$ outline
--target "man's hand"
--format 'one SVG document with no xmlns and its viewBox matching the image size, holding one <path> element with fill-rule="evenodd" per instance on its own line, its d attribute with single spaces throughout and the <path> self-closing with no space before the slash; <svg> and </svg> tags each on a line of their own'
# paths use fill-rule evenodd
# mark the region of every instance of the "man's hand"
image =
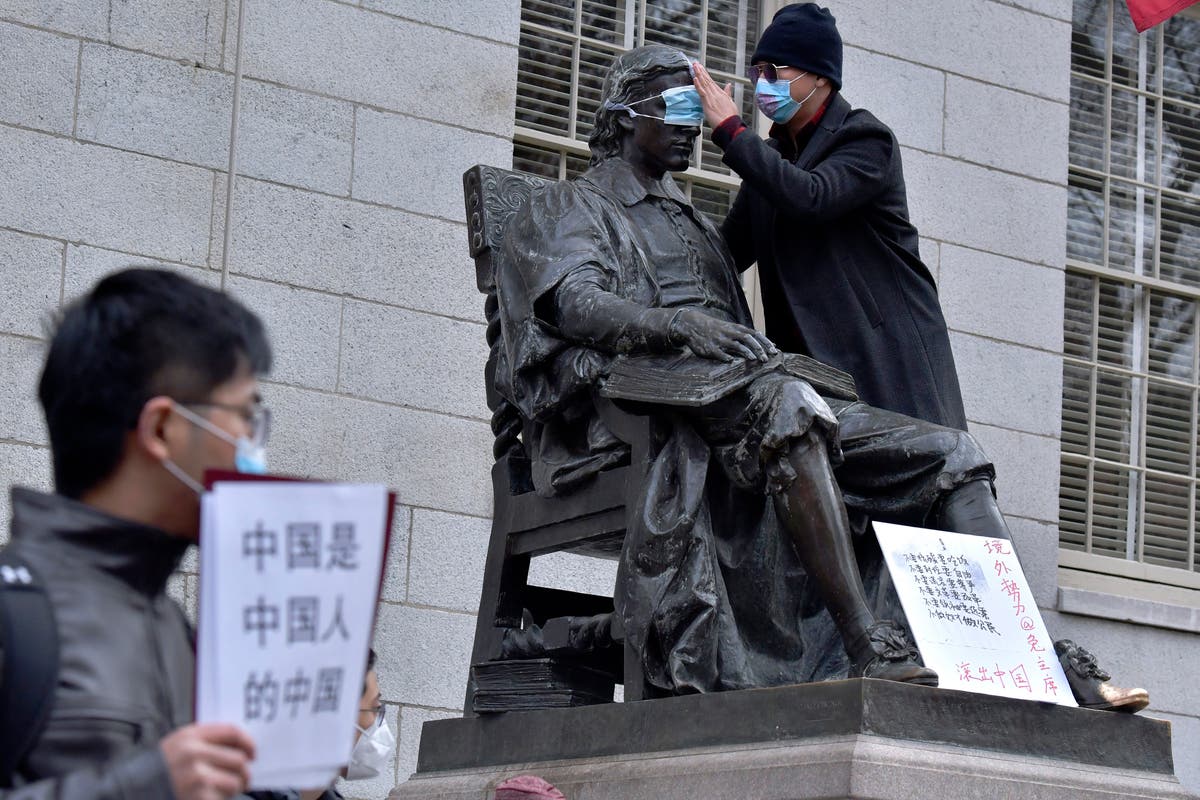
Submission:
<svg viewBox="0 0 1200 800">
<path fill-rule="evenodd" d="M 247 733 L 233 725 L 211 723 L 189 725 L 175 730 L 159 742 L 169 773 L 172 787 L 178 800 L 224 800 L 245 791 L 249 781 L 249 763 L 254 757 L 254 744 Z"/>
<path fill-rule="evenodd" d="M 674 318 L 669 332 L 672 339 L 687 345 L 696 355 L 726 362 L 739 358 L 764 362 L 778 353 L 778 349 L 766 336 L 752 329 L 739 324 L 718 319 L 696 309 L 684 309 Z"/>
<path fill-rule="evenodd" d="M 693 82 L 701 100 L 706 120 L 710 126 L 715 128 L 731 116 L 740 116 L 740 111 L 732 98 L 732 84 L 728 84 L 722 89 L 699 62 L 693 62 L 694 73 Z"/>
</svg>

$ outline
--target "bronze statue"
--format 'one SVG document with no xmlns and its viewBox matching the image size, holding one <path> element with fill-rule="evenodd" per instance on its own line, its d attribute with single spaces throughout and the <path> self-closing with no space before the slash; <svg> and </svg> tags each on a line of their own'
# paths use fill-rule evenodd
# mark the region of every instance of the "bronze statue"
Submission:
<svg viewBox="0 0 1200 800">
<path fill-rule="evenodd" d="M 993 467 L 971 435 L 836 397 L 821 397 L 763 335 L 756 332 L 732 261 L 717 229 L 686 200 L 670 173 L 685 170 L 700 127 L 686 114 L 692 83 L 687 57 L 670 48 L 650 45 L 618 56 L 605 81 L 590 144 L 593 156 L 587 173 L 537 192 L 509 224 L 495 274 L 501 342 L 493 373 L 494 388 L 520 413 L 521 434 L 538 494 L 561 497 L 604 470 L 628 461 L 630 448 L 609 430 L 598 412 L 604 382 L 618 357 L 667 356 L 713 365 L 737 361 L 750 376 L 705 405 L 680 405 L 665 385 L 662 402 L 642 401 L 636 408 L 652 418 L 657 450 L 623 547 L 614 602 L 626 636 L 639 656 L 648 683 L 665 693 L 701 692 L 794 683 L 850 675 L 936 685 L 937 675 L 924 666 L 901 624 L 878 618 L 877 611 L 889 607 L 885 573 L 864 532 L 873 519 L 1010 539 L 992 494 Z"/>
</svg>

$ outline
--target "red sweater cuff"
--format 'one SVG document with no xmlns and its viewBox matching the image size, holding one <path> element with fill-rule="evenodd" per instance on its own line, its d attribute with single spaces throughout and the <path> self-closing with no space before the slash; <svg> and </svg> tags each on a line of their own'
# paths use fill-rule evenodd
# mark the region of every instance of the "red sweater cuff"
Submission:
<svg viewBox="0 0 1200 800">
<path fill-rule="evenodd" d="M 712 138 L 714 143 L 723 150 L 739 135 L 748 128 L 738 115 L 735 114 L 728 117 L 713 129 Z"/>
</svg>

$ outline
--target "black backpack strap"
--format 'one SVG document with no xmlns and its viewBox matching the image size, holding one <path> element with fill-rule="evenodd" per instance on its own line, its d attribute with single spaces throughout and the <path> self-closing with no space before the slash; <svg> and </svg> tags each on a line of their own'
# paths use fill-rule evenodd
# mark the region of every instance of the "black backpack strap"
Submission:
<svg viewBox="0 0 1200 800">
<path fill-rule="evenodd" d="M 49 597 L 37 575 L 21 557 L 8 548 L 0 552 L 0 709 L 4 710 L 0 734 L 0 787 L 11 787 L 16 769 L 41 734 L 52 706 L 59 668 L 59 644 L 57 627 Z"/>
</svg>

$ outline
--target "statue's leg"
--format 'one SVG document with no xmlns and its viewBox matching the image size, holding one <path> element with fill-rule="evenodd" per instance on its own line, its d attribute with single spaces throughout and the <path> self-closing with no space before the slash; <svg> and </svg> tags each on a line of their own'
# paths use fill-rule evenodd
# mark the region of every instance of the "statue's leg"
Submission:
<svg viewBox="0 0 1200 800">
<path fill-rule="evenodd" d="M 992 491 L 990 462 L 977 441 L 966 432 L 944 428 L 860 404 L 837 405 L 844 461 L 837 474 L 840 485 L 851 505 L 875 519 L 993 538 L 1012 540 Z M 1092 654 L 1068 640 L 1059 640 L 1054 644 L 1076 700 L 1085 707 L 1135 713 L 1148 705 L 1148 694 L 1143 688 L 1125 688 L 1112 684 L 1108 673 L 1098 667 Z"/>
<path fill-rule="evenodd" d="M 793 444 L 788 458 L 797 476 L 786 492 L 776 495 L 775 502 L 779 518 L 788 529 L 805 570 L 816 580 L 827 605 L 849 651 L 852 644 L 861 638 L 874 620 L 865 598 L 849 534 L 849 523 L 840 492 L 834 480 L 824 444 L 812 431 Z"/>
<path fill-rule="evenodd" d="M 1098 666 L 1092 654 L 1072 641 L 1063 639 L 1055 642 L 1055 649 L 1076 700 L 1081 706 L 1095 709 L 1134 713 L 1143 709 L 1149 704 L 1148 692 L 1141 687 L 1125 688 L 1111 683 L 1110 675 Z M 930 518 L 930 527 L 973 535 L 1010 540 L 1011 536 L 993 495 L 990 480 L 976 479 L 959 486 L 949 492 Z"/>
<path fill-rule="evenodd" d="M 818 434 L 811 431 L 792 443 L 788 459 L 797 476 L 786 491 L 774 496 L 778 517 L 789 532 L 803 567 L 816 583 L 839 631 L 857 674 L 868 677 L 936 685 L 937 673 L 915 663 L 916 652 L 892 623 L 876 621 L 867 604 L 850 536 L 850 529 L 845 507 L 828 458 L 828 448 Z"/>
</svg>

